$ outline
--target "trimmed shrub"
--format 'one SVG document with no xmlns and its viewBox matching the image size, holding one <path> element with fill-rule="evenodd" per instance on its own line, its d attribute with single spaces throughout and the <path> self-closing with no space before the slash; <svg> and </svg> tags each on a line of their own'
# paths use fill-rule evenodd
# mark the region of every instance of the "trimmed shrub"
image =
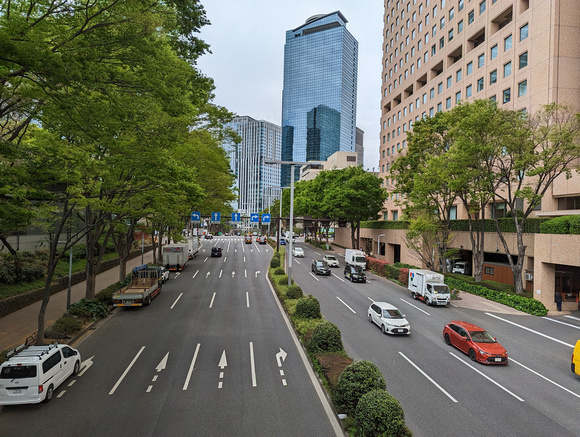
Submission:
<svg viewBox="0 0 580 437">
<path fill-rule="evenodd" d="M 388 264 L 386 265 L 385 266 L 385 273 L 386 277 L 392 280 L 397 280 L 399 279 L 400 269 L 392 265 Z"/>
<path fill-rule="evenodd" d="M 339 411 L 353 417 L 360 398 L 365 394 L 373 390 L 386 390 L 386 384 L 383 376 L 375 364 L 369 361 L 364 360 L 353 363 L 344 370 L 339 378 L 337 385 L 332 393 L 333 401 Z"/>
<path fill-rule="evenodd" d="M 299 299 L 296 306 L 295 315 L 298 317 L 306 319 L 313 319 L 322 318 L 321 314 L 319 301 L 312 295 L 308 295 Z"/>
<path fill-rule="evenodd" d="M 45 268 L 40 265 L 28 265 L 22 267 L 21 273 L 21 277 L 20 281 L 25 282 L 32 282 L 38 279 L 45 278 Z"/>
<path fill-rule="evenodd" d="M 119 290 L 125 285 L 120 282 L 111 285 L 102 290 L 95 295 L 95 300 L 106 305 L 112 305 L 112 295 Z"/>
<path fill-rule="evenodd" d="M 341 333 L 338 327 L 329 321 L 324 321 L 317 325 L 313 330 L 308 347 L 310 351 L 315 353 L 320 352 L 339 352 L 344 350 L 344 349 L 341 337 Z"/>
<path fill-rule="evenodd" d="M 278 284 L 281 285 L 287 285 L 288 283 L 288 275 L 284 274 L 285 275 L 280 275 L 278 280 Z M 294 284 L 294 281 L 292 280 L 291 284 Z"/>
<path fill-rule="evenodd" d="M 297 285 L 292 284 L 294 285 L 289 286 L 285 296 L 289 299 L 299 299 L 303 297 L 303 292 L 301 288 Z"/>
<path fill-rule="evenodd" d="M 399 275 L 398 280 L 402 285 L 407 286 L 408 284 L 409 272 L 409 268 L 404 267 L 399 269 Z"/>
<path fill-rule="evenodd" d="M 84 298 L 70 305 L 68 312 L 70 314 L 77 317 L 87 319 L 91 319 L 95 320 L 99 318 L 103 318 L 107 316 L 108 312 L 106 306 L 101 302 L 90 300 Z"/>
<path fill-rule="evenodd" d="M 270 268 L 275 268 L 280 267 L 281 264 L 280 257 L 277 257 L 275 256 L 271 259 L 270 264 Z"/>
<path fill-rule="evenodd" d="M 275 275 L 284 275 L 286 273 L 283 267 L 279 267 L 275 269 L 273 273 Z"/>
<path fill-rule="evenodd" d="M 356 436 L 369 437 L 379 436 L 390 437 L 411 436 L 412 434 L 405 426 L 404 412 L 398 400 L 384 390 L 373 390 L 361 396 L 355 411 L 355 421 L 357 429 Z"/>
<path fill-rule="evenodd" d="M 83 324 L 76 318 L 71 316 L 63 316 L 56 321 L 52 327 L 53 331 L 65 334 L 73 333 L 80 330 Z"/>
</svg>

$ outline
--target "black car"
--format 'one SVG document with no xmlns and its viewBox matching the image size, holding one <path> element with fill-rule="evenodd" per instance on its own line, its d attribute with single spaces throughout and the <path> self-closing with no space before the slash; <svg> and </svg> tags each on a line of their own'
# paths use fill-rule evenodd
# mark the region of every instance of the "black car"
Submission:
<svg viewBox="0 0 580 437">
<path fill-rule="evenodd" d="M 313 260 L 312 263 L 311 269 L 315 274 L 320 275 L 330 275 L 331 273 L 329 266 L 322 260 Z"/>
<path fill-rule="evenodd" d="M 345 278 L 349 278 L 351 282 L 366 282 L 366 275 L 363 270 L 360 266 L 356 265 L 347 264 L 344 270 L 344 274 Z"/>
<path fill-rule="evenodd" d="M 211 252 L 211 257 L 221 257 L 222 255 L 222 249 L 218 247 L 212 247 Z"/>
</svg>

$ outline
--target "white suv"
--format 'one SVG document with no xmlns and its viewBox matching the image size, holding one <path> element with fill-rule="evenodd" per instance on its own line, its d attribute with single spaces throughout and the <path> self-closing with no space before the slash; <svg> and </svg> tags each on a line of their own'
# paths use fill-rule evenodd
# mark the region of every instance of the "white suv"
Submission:
<svg viewBox="0 0 580 437">
<path fill-rule="evenodd" d="M 75 375 L 80 371 L 81 357 L 79 351 L 67 345 L 57 344 L 52 344 L 47 346 L 31 346 L 16 353 L 0 366 L 0 405 L 29 404 L 33 403 L 48 402 L 53 398 L 54 392 L 70 375 Z"/>
<path fill-rule="evenodd" d="M 325 261 L 329 267 L 339 267 L 339 262 L 337 258 L 333 255 L 326 255 L 323 257 L 323 261 Z"/>
</svg>

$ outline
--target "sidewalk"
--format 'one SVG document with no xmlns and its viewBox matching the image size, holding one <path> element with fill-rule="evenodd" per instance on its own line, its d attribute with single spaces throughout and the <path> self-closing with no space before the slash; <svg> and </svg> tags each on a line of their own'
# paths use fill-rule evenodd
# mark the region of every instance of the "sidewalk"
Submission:
<svg viewBox="0 0 580 437">
<path fill-rule="evenodd" d="M 40 311 L 41 303 L 40 301 L 8 315 L 0 319 L 0 350 L 12 348 L 25 342 L 26 338 L 37 331 L 39 310 Z M 45 328 L 53 324 L 56 320 L 60 318 L 66 310 L 68 288 L 51 296 L 45 315 Z M 101 273 L 97 275 L 96 282 L 96 288 L 97 292 L 118 281 L 118 266 Z M 71 287 L 71 303 L 77 302 L 84 297 L 86 284 L 85 282 L 81 282 Z M 141 256 L 132 259 L 127 262 L 127 271 L 130 272 L 133 267 L 141 264 Z M 144 262 L 148 263 L 153 261 L 153 253 L 150 251 L 144 254 Z"/>
</svg>

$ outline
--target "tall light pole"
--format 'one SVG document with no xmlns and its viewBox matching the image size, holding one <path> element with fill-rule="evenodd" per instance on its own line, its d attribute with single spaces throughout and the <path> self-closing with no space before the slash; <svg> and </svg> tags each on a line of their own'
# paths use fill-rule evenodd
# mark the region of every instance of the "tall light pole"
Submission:
<svg viewBox="0 0 580 437">
<path fill-rule="evenodd" d="M 378 234 L 377 251 L 377 260 L 380 255 L 380 237 L 384 237 L 386 235 L 384 234 L 380 234 L 379 236 Z"/>
<path fill-rule="evenodd" d="M 265 160 L 263 164 L 270 164 L 291 165 L 291 183 L 290 190 L 291 188 L 290 209 L 290 231 L 289 246 L 288 269 L 288 285 L 290 286 L 292 282 L 292 267 L 293 225 L 293 211 L 294 189 L 294 170 L 296 165 L 302 166 L 305 165 L 321 165 L 321 162 L 303 162 L 287 161 L 269 160 Z"/>
</svg>

